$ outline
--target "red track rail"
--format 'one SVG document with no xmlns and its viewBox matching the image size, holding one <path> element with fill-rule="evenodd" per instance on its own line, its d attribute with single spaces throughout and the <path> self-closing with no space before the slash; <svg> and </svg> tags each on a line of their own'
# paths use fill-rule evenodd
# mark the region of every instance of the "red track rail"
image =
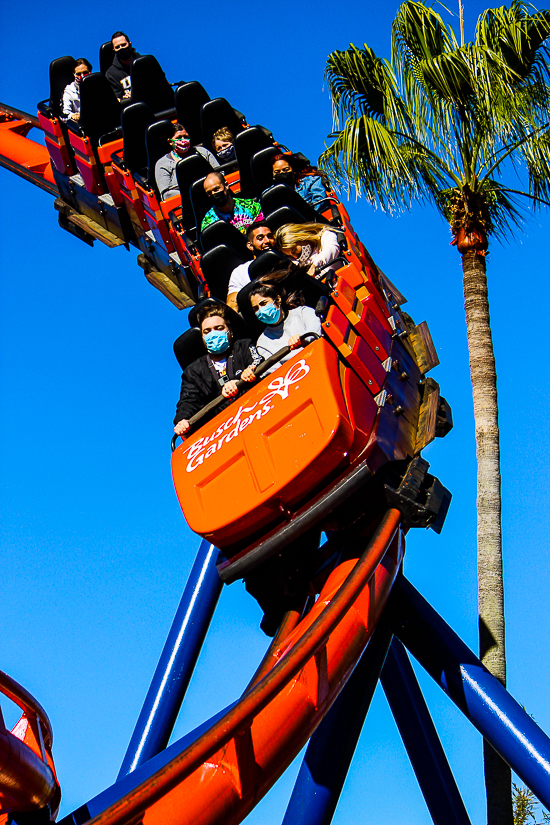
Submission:
<svg viewBox="0 0 550 825">
<path fill-rule="evenodd" d="M 87 825 L 124 825 L 140 817 L 145 825 L 215 825 L 232 825 L 241 821 L 273 784 L 309 738 L 338 695 L 370 639 L 395 579 L 403 556 L 404 544 L 399 525 L 401 516 L 398 510 L 388 510 L 361 558 L 344 562 L 331 574 L 314 608 L 274 653 L 272 669 L 232 708 L 206 732 L 169 763 L 120 800 L 90 821 Z"/>
</svg>

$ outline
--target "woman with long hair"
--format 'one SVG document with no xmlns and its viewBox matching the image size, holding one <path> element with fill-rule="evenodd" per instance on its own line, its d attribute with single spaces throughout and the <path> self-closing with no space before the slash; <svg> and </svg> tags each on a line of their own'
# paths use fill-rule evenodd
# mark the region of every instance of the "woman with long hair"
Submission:
<svg viewBox="0 0 550 825">
<path fill-rule="evenodd" d="M 74 81 L 66 86 L 63 93 L 62 104 L 62 114 L 61 119 L 65 121 L 70 120 L 79 121 L 80 117 L 80 84 L 83 78 L 89 75 L 92 71 L 92 64 L 85 58 L 77 58 L 75 62 L 74 75 Z"/>
<path fill-rule="evenodd" d="M 296 170 L 296 160 L 292 155 L 278 154 L 272 158 L 273 185 L 283 183 L 292 188 L 309 204 L 319 211 L 324 211 L 325 206 L 329 206 L 326 189 L 321 176 L 309 165 L 300 171 Z"/>
<path fill-rule="evenodd" d="M 293 259 L 302 266 L 313 267 L 318 274 L 340 255 L 340 247 L 336 233 L 324 224 L 310 222 L 303 224 L 287 224 L 280 227 L 275 234 L 275 247 Z"/>
<path fill-rule="evenodd" d="M 266 325 L 256 344 L 258 354 L 265 359 L 287 346 L 293 351 L 281 359 L 281 363 L 293 357 L 294 353 L 302 348 L 300 337 L 306 333 L 321 334 L 321 322 L 311 307 L 299 305 L 297 293 L 288 294 L 281 280 L 277 281 L 277 272 L 265 279 L 261 279 L 253 286 L 248 295 L 252 309 L 258 320 Z M 277 368 L 277 363 L 269 372 Z"/>
</svg>

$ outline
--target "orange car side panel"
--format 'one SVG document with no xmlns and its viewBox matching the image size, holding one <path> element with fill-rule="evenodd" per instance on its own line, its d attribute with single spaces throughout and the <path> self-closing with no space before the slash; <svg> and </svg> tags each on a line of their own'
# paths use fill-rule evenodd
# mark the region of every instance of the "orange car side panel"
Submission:
<svg viewBox="0 0 550 825">
<path fill-rule="evenodd" d="M 280 505 L 291 507 L 311 493 L 321 479 L 326 480 L 338 471 L 345 460 L 354 437 L 338 376 L 337 353 L 325 340 L 318 340 L 297 354 L 184 442 L 173 454 L 172 465 L 175 487 L 189 527 L 220 547 L 226 547 L 267 526 L 280 516 Z"/>
</svg>

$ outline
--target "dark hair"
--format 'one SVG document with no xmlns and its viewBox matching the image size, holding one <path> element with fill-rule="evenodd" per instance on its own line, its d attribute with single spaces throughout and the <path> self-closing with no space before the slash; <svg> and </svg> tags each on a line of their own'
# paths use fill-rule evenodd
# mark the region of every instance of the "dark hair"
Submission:
<svg viewBox="0 0 550 825">
<path fill-rule="evenodd" d="M 301 305 L 301 295 L 295 290 L 290 291 L 287 282 L 301 269 L 292 263 L 290 266 L 285 269 L 272 272 L 258 280 L 250 289 L 248 293 L 249 301 L 254 294 L 271 298 L 275 301 L 276 297 L 280 299 L 282 309 L 285 318 L 289 310 Z"/>
<path fill-rule="evenodd" d="M 178 122 L 172 124 L 173 130 L 172 135 L 176 134 L 176 132 L 184 130 L 187 131 L 186 127 L 182 124 Z"/>
<path fill-rule="evenodd" d="M 295 174 L 295 170 L 296 172 L 294 165 L 292 156 L 279 153 L 273 157 L 271 162 L 273 167 L 274 163 L 278 161 L 284 161 L 288 163 L 292 169 Z"/>
<path fill-rule="evenodd" d="M 247 229 L 246 234 L 246 238 L 248 242 L 252 243 L 254 231 L 260 228 L 267 228 L 272 231 L 268 224 L 264 221 L 257 221 L 251 224 Z"/>
<path fill-rule="evenodd" d="M 75 67 L 82 64 L 86 66 L 89 72 L 93 71 L 92 70 L 92 65 L 88 59 L 81 57 L 75 60 Z"/>
<path fill-rule="evenodd" d="M 116 31 L 111 37 L 111 42 L 116 38 L 121 37 L 125 37 L 129 44 L 131 44 L 131 43 L 130 39 L 127 34 L 121 31 Z"/>
<path fill-rule="evenodd" d="M 197 318 L 199 329 L 202 329 L 202 324 L 207 318 L 215 316 L 220 316 L 226 324 L 232 333 L 231 323 L 229 317 L 229 313 L 226 306 L 222 305 L 212 305 L 210 304 L 199 310 Z"/>
</svg>

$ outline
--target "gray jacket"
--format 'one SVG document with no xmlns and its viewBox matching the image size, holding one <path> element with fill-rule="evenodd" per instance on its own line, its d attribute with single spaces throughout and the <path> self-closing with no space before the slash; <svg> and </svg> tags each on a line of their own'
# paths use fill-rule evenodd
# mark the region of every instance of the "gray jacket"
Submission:
<svg viewBox="0 0 550 825">
<path fill-rule="evenodd" d="M 179 193 L 176 175 L 176 167 L 178 160 L 183 158 L 174 159 L 172 152 L 170 152 L 158 160 L 155 166 L 155 179 L 162 201 Z M 197 146 L 193 148 L 195 152 L 205 158 L 212 168 L 218 168 L 220 165 L 213 154 L 207 149 L 201 146 Z M 186 157 L 188 157 L 194 153 L 192 149 Z"/>
</svg>

